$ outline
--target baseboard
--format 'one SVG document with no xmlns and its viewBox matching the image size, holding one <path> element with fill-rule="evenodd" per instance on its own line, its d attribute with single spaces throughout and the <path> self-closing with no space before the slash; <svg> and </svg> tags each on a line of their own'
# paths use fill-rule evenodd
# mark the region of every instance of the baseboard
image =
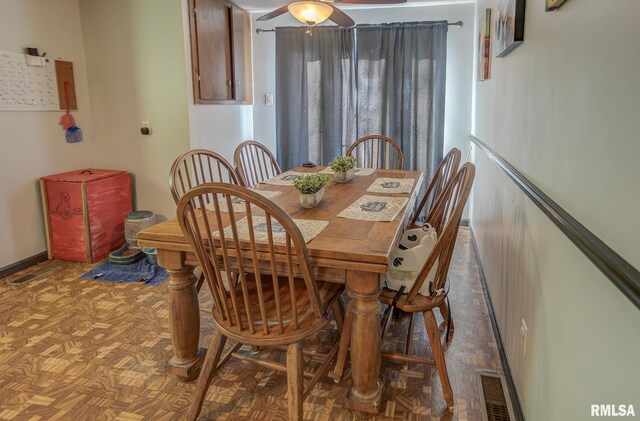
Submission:
<svg viewBox="0 0 640 421">
<path fill-rule="evenodd" d="M 0 269 L 0 279 L 4 278 L 11 275 L 30 267 L 38 264 L 48 260 L 48 256 L 46 251 L 42 252 L 14 263 L 1 268 Z"/>
<path fill-rule="evenodd" d="M 490 318 L 500 357 L 511 401 L 512 406 L 514 410 L 516 421 L 525 421 L 524 413 L 516 390 L 515 385 L 500 333 L 489 293 L 487 284 L 474 233 L 472 229 L 470 228 L 474 250 L 481 280 Z"/>
</svg>

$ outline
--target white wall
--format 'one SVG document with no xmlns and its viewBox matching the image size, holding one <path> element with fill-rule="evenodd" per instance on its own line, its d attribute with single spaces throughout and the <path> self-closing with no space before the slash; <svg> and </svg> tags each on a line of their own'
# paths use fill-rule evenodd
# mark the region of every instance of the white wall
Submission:
<svg viewBox="0 0 640 421">
<path fill-rule="evenodd" d="M 212 150 L 220 154 L 233 164 L 233 154 L 237 145 L 246 140 L 252 140 L 254 127 L 253 122 L 253 105 L 201 104 L 195 104 L 194 100 L 192 76 L 190 34 L 188 8 L 188 0 L 181 0 L 183 13 L 183 33 L 186 69 L 185 77 L 187 85 L 190 138 L 190 149 L 202 148 Z M 258 68 L 253 71 L 261 72 L 262 66 L 258 62 Z"/>
<path fill-rule="evenodd" d="M 83 33 L 86 49 L 97 161 L 101 167 L 127 170 L 134 173 L 138 209 L 147 209 L 167 217 L 175 217 L 175 205 L 169 191 L 168 180 L 170 167 L 177 156 L 189 149 L 189 122 L 187 106 L 187 90 L 181 2 L 169 0 L 80 0 Z M 140 132 L 141 121 L 150 121 L 153 135 L 143 136 Z"/>
<path fill-rule="evenodd" d="M 640 267 L 640 228 L 636 222 L 639 203 L 637 165 L 640 149 L 637 137 L 637 120 L 640 109 L 640 66 L 638 21 L 640 5 L 636 0 L 605 2 L 597 0 L 569 0 L 559 11 L 544 13 L 544 1 L 527 2 L 524 43 L 505 58 L 492 58 L 491 80 L 476 83 L 475 134 L 527 176 L 560 205 L 636 267 Z M 633 404 L 639 413 L 640 367 L 640 313 L 480 150 L 476 150 L 474 158 L 478 168 L 471 209 L 471 220 L 502 337 L 528 420 L 576 420 L 589 418 L 591 403 Z M 525 318 L 529 331 L 525 357 L 520 340 L 520 323 Z M 477 9 L 492 8 L 495 23 L 497 0 L 478 0 Z"/>
<path fill-rule="evenodd" d="M 46 246 L 37 181 L 40 176 L 94 166 L 92 143 L 92 126 L 87 84 L 87 76 L 77 0 L 42 1 L 38 0 L 0 0 L 0 51 L 22 53 L 24 47 L 37 47 L 40 53 L 46 52 L 49 57 L 73 62 L 78 106 L 78 111 L 73 113 L 77 124 L 83 131 L 85 141 L 75 144 L 66 144 L 64 132 L 58 124 L 62 112 L 28 111 L 0 111 L 0 143 L 2 150 L 0 157 L 0 177 L 2 181 L 0 189 L 0 239 L 0 267 L 8 265 L 46 250 Z"/>
<path fill-rule="evenodd" d="M 444 139 L 444 148 L 446 152 L 453 147 L 461 148 L 465 157 L 469 146 L 468 137 L 471 131 L 471 95 L 472 87 L 474 4 L 470 3 L 411 7 L 405 4 L 401 7 L 388 7 L 380 9 L 366 9 L 361 6 L 354 8 L 344 8 L 346 12 L 357 24 L 447 20 L 451 22 L 460 20 L 464 21 L 464 28 L 449 27 L 447 57 L 447 82 Z M 264 97 L 266 93 L 275 93 L 275 33 L 265 33 L 259 36 L 253 32 L 254 64 L 257 69 L 254 73 L 254 134 L 256 139 L 266 144 L 272 150 L 276 149 L 275 107 L 265 105 Z M 299 22 L 287 14 L 266 22 L 254 21 L 265 13 L 252 13 L 252 19 L 255 27 L 269 29 L 279 26 L 300 26 Z"/>
<path fill-rule="evenodd" d="M 192 148 L 207 148 L 217 151 L 231 161 L 236 144 L 253 138 L 253 107 L 249 105 L 194 105 L 191 80 L 189 27 L 186 1 L 162 0 L 0 0 L 0 51 L 22 52 L 24 47 L 36 47 L 50 57 L 73 61 L 79 110 L 74 114 L 86 140 L 78 144 L 67 144 L 58 122 L 61 112 L 0 112 L 0 138 L 4 152 L 0 160 L 0 174 L 6 181 L 0 191 L 0 199 L 5 204 L 0 214 L 0 267 L 46 250 L 37 182 L 40 176 L 91 166 L 128 170 L 134 174 L 137 209 L 150 209 L 161 216 L 172 217 L 176 211 L 168 187 L 168 172 L 173 161 L 179 154 Z M 151 122 L 152 136 L 142 136 L 139 131 L 142 120 Z"/>
</svg>

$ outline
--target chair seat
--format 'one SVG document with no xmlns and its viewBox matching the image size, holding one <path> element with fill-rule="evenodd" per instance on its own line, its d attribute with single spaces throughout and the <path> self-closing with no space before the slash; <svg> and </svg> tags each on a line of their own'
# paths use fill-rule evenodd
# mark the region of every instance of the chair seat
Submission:
<svg viewBox="0 0 640 421">
<path fill-rule="evenodd" d="M 421 312 L 428 311 L 439 306 L 447 299 L 445 294 L 439 296 L 431 297 L 418 294 L 414 300 L 410 303 L 408 301 L 408 293 L 402 293 L 396 303 L 395 307 L 405 312 Z M 383 288 L 379 298 L 382 304 L 389 305 L 391 306 L 398 291 L 387 289 L 389 288 Z"/>
<path fill-rule="evenodd" d="M 248 291 L 251 305 L 249 309 L 254 323 L 254 333 L 249 332 L 246 308 L 242 307 L 240 314 L 242 329 L 236 324 L 236 314 L 231 315 L 232 323 L 228 322 L 219 311 L 214 311 L 213 316 L 215 324 L 227 336 L 234 340 L 250 345 L 267 346 L 273 343 L 279 345 L 292 343 L 316 333 L 328 324 L 330 320 L 328 317 L 316 317 L 313 312 L 303 278 L 294 278 L 294 296 L 297 308 L 306 310 L 298 314 L 298 325 L 296 329 L 293 323 L 286 323 L 292 320 L 292 294 L 290 293 L 289 280 L 285 277 L 278 277 L 279 289 L 278 296 L 281 304 L 284 329 L 279 325 L 276 307 L 272 302 L 276 300 L 275 289 L 270 275 L 262 275 L 262 292 L 266 318 L 268 322 L 269 334 L 265 333 L 261 315 L 261 308 L 257 292 L 257 282 L 254 274 L 246 274 Z M 329 309 L 331 303 L 340 296 L 344 289 L 344 285 L 335 283 L 316 281 L 319 296 L 324 308 Z M 239 281 L 234 287 L 237 300 L 242 301 L 242 288 Z M 228 308 L 233 308 L 231 294 L 227 292 Z"/>
</svg>

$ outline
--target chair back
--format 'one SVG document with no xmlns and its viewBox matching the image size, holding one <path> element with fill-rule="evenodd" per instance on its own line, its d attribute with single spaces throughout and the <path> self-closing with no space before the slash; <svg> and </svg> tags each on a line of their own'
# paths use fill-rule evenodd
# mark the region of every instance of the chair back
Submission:
<svg viewBox="0 0 640 421">
<path fill-rule="evenodd" d="M 359 166 L 364 168 L 387 169 L 402 169 L 403 163 L 403 155 L 401 149 L 398 144 L 388 137 L 381 135 L 369 135 L 359 139 L 350 146 L 347 151 L 347 156 L 350 155 L 356 157 Z"/>
<path fill-rule="evenodd" d="M 212 183 L 195 188 L 184 195 L 178 203 L 177 213 L 178 223 L 193 249 L 213 296 L 213 317 L 218 325 L 244 339 L 273 333 L 294 334 L 298 326 L 298 319 L 312 311 L 316 317 L 323 317 L 326 311 L 320 299 L 316 282 L 313 276 L 305 242 L 299 229 L 287 214 L 267 198 L 244 187 L 221 183 Z M 295 287 L 294 278 L 303 278 L 306 294 L 300 295 L 301 286 Z M 234 274 L 225 285 L 221 271 Z"/>
<path fill-rule="evenodd" d="M 169 181 L 171 193 L 176 204 L 184 194 L 193 188 L 205 183 L 220 182 L 238 184 L 238 180 L 235 172 L 231 164 L 220 155 L 212 151 L 204 149 L 195 149 L 187 152 L 179 156 L 174 162 L 171 168 Z"/>
<path fill-rule="evenodd" d="M 415 211 L 412 222 L 414 225 L 422 214 L 428 215 L 435 207 L 435 205 L 446 187 L 458 170 L 461 158 L 461 151 L 456 148 L 452 148 L 445 156 L 440 163 L 422 199 Z"/>
<path fill-rule="evenodd" d="M 460 169 L 446 188 L 427 221 L 435 228 L 438 235 L 437 242 L 419 274 L 409 293 L 408 299 L 409 303 L 414 300 L 434 265 L 437 265 L 436 272 L 430 290 L 433 294 L 445 288 L 449 266 L 455 245 L 463 211 L 472 187 L 475 175 L 475 166 L 471 163 L 465 163 Z"/>
<path fill-rule="evenodd" d="M 234 163 L 239 180 L 241 184 L 246 187 L 252 187 L 263 181 L 282 173 L 282 171 L 274 155 L 261 143 L 254 141 L 245 141 L 236 148 L 234 155 Z"/>
</svg>

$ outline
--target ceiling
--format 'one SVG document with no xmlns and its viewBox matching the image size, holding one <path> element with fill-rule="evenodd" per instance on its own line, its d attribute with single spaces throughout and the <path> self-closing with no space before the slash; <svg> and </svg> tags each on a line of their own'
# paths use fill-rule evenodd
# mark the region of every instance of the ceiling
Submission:
<svg viewBox="0 0 640 421">
<path fill-rule="evenodd" d="M 475 3 L 475 0 L 407 0 L 407 4 L 375 5 L 340 5 L 340 8 L 345 10 L 354 9 L 373 9 L 378 8 L 422 6 L 434 6 L 458 4 Z M 295 0 L 233 0 L 233 3 L 251 12 L 268 12 Z"/>
</svg>

